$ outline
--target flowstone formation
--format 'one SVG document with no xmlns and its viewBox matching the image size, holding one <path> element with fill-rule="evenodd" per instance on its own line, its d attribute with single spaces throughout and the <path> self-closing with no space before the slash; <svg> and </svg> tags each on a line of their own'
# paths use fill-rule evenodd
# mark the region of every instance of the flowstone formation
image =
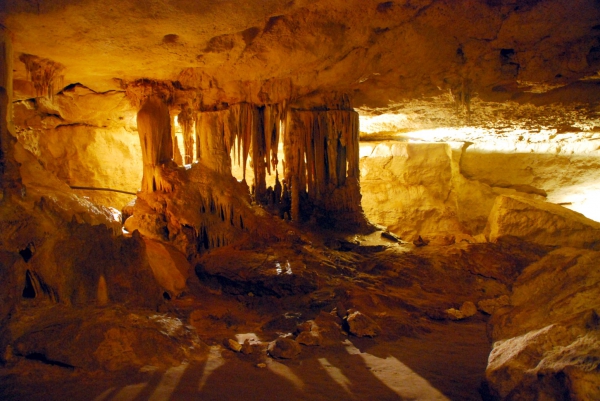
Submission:
<svg viewBox="0 0 600 401">
<path fill-rule="evenodd" d="M 192 164 L 180 168 L 172 161 L 176 144 L 170 125 L 169 104 L 180 98 L 199 97 L 190 89 L 179 89 L 171 83 L 144 81 L 135 81 L 128 89 L 132 101 L 141 104 L 137 118 L 144 165 L 142 188 L 135 202 L 124 209 L 125 227 L 130 233 L 136 230 L 154 239 L 172 242 L 191 259 L 200 252 L 242 241 L 249 236 L 282 240 L 285 236 L 284 230 L 266 218 L 265 211 L 279 218 L 299 223 L 312 221 L 328 229 L 338 228 L 364 230 L 368 227 L 361 208 L 358 162 L 358 116 L 344 96 L 323 96 L 275 104 L 256 105 L 249 103 L 226 104 L 194 110 L 187 103 L 180 107 L 181 123 L 184 136 L 184 150 L 187 160 L 195 159 Z M 338 108 L 333 105 L 300 109 L 320 99 L 338 99 Z M 232 168 L 235 164 L 242 167 L 242 176 L 239 182 L 233 177 Z M 267 176 L 276 175 L 273 184 L 267 187 Z M 195 152 L 190 149 L 192 131 Z"/>
</svg>

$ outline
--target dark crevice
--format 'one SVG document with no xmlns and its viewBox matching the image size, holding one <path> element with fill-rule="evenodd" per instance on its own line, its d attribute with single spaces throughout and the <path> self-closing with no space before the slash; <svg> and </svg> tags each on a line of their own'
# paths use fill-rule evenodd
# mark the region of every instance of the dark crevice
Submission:
<svg viewBox="0 0 600 401">
<path fill-rule="evenodd" d="M 42 363 L 54 366 L 56 366 L 69 369 L 73 369 L 76 368 L 72 365 L 62 362 L 49 359 L 44 354 L 35 352 L 37 353 L 31 353 L 25 356 L 26 359 L 42 362 Z"/>
<path fill-rule="evenodd" d="M 131 195 L 138 195 L 135 193 L 117 189 L 107 188 L 94 187 L 76 186 L 70 186 L 71 189 L 80 190 L 86 190 L 103 191 L 107 191 L 126 194 Z"/>
<path fill-rule="evenodd" d="M 21 256 L 26 263 L 29 262 L 29 261 L 33 256 L 35 249 L 34 245 L 31 243 L 24 249 L 19 251 L 20 256 Z"/>
<path fill-rule="evenodd" d="M 32 299 L 36 298 L 36 293 L 32 278 L 31 276 L 31 272 L 27 269 L 25 281 L 25 286 L 23 290 L 22 295 L 23 298 Z"/>
</svg>

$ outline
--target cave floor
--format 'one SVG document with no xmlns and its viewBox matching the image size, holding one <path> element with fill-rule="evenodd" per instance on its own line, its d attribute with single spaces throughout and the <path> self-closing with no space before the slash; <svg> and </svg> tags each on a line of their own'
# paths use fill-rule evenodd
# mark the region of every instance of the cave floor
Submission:
<svg viewBox="0 0 600 401">
<path fill-rule="evenodd" d="M 478 389 L 482 381 L 490 348 L 483 319 L 469 321 L 432 324 L 431 332 L 415 338 L 404 337 L 395 341 L 383 341 L 351 337 L 340 347 L 332 348 L 306 347 L 300 357 L 294 360 L 277 360 L 266 358 L 266 368 L 256 367 L 256 358 L 227 350 L 217 345 L 209 347 L 198 360 L 165 370 L 159 369 L 142 372 L 88 373 L 75 371 L 34 361 L 23 361 L 19 367 L 5 372 L 0 378 L 0 398 L 4 400 L 95 400 L 99 401 L 120 400 L 235 400 L 239 399 L 262 400 L 327 400 L 344 399 L 367 400 L 480 400 Z"/>
<path fill-rule="evenodd" d="M 351 241 L 297 237 L 286 243 L 221 248 L 202 255 L 189 277 L 187 292 L 163 304 L 158 311 L 136 310 L 116 305 L 74 308 L 58 305 L 22 305 L 10 326 L 14 332 L 34 334 L 17 341 L 10 364 L 0 368 L 0 400 L 173 400 L 182 399 L 321 400 L 342 399 L 371 400 L 478 400 L 491 346 L 486 331 L 488 316 L 480 311 L 462 320 L 451 319 L 446 310 L 471 302 L 496 299 L 509 293 L 511 283 L 523 267 L 540 257 L 543 251 L 518 244 L 474 244 L 462 242 L 448 245 L 417 247 L 362 238 L 360 247 Z M 301 345 L 301 353 L 293 359 L 276 359 L 267 355 L 267 345 L 281 336 L 295 336 L 312 321 L 323 331 L 323 343 L 318 346 Z M 357 310 L 373 319 L 380 331 L 373 337 L 355 335 L 342 318 Z M 45 350 L 44 360 L 31 360 L 18 344 Z M 241 344 L 248 338 L 251 352 L 235 352 L 227 347 L 227 339 Z M 122 343 L 130 341 L 134 348 L 119 355 Z M 162 333 L 164 347 L 154 344 L 158 332 Z M 109 361 L 103 366 L 92 365 L 94 359 Z M 66 368 L 52 361 L 70 361 Z M 106 338 L 100 348 L 98 339 Z"/>
</svg>

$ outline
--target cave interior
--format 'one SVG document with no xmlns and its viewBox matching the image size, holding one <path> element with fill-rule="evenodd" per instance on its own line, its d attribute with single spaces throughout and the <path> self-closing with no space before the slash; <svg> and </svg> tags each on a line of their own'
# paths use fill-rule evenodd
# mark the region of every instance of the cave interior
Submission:
<svg viewBox="0 0 600 401">
<path fill-rule="evenodd" d="M 3 0 L 0 6 L 0 396 L 2 400 L 283 400 L 600 400 L 600 3 L 596 0 L 196 0 L 54 0 Z"/>
</svg>

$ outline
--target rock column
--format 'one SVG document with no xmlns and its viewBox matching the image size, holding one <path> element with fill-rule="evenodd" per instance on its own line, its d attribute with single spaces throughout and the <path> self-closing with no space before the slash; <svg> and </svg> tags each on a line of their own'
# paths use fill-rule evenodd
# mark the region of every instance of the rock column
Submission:
<svg viewBox="0 0 600 401">
<path fill-rule="evenodd" d="M 166 191 L 170 192 L 172 188 L 165 178 L 164 173 L 165 164 L 170 162 L 173 157 L 173 147 L 170 124 L 170 116 L 168 107 L 158 96 L 151 96 L 143 104 L 137 115 L 138 132 L 140 137 L 143 161 L 143 167 L 142 192 Z"/>
<path fill-rule="evenodd" d="M 300 214 L 304 210 L 308 213 L 320 212 L 323 216 L 337 216 L 347 220 L 359 222 L 362 218 L 362 210 L 360 205 L 358 128 L 358 114 L 352 110 L 290 110 L 287 115 L 284 144 L 286 163 L 286 182 L 291 183 L 292 219 L 301 218 Z"/>
<path fill-rule="evenodd" d="M 18 164 L 16 162 L 14 158 L 14 146 L 16 142 L 16 138 L 14 137 L 12 101 L 13 89 L 13 61 L 12 44 L 10 34 L 5 28 L 0 25 L 0 189 L 2 189 L 2 197 L 5 198 L 15 194 L 22 194 L 22 186 Z"/>
</svg>

